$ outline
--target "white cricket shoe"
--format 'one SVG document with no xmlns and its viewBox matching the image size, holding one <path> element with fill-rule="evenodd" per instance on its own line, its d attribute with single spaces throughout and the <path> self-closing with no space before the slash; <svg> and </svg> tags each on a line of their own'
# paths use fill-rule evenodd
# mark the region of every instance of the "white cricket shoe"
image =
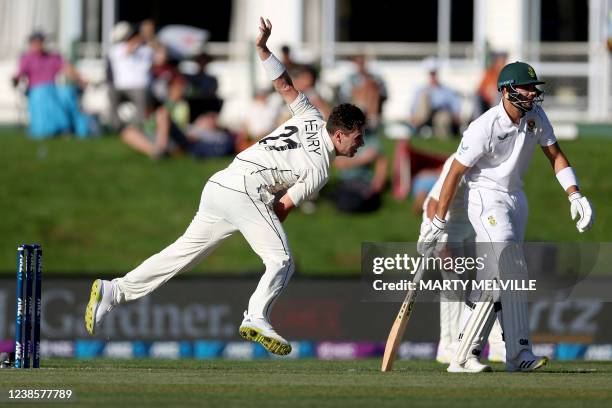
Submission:
<svg viewBox="0 0 612 408">
<path fill-rule="evenodd" d="M 470 357 L 462 365 L 453 360 L 447 369 L 447 372 L 452 373 L 473 373 L 490 372 L 493 370 L 490 366 L 483 364 L 475 357 Z"/>
<path fill-rule="evenodd" d="M 506 363 L 506 357 L 505 342 L 494 342 L 496 343 L 489 342 L 488 360 L 489 362 Z"/>
<path fill-rule="evenodd" d="M 105 280 L 98 279 L 93 282 L 90 294 L 90 298 L 86 308 L 85 317 L 85 325 L 88 333 L 91 335 L 95 335 L 95 327 L 99 325 L 103 318 L 113 307 L 113 296 L 114 282 Z"/>
<path fill-rule="evenodd" d="M 239 329 L 240 336 L 244 339 L 260 343 L 265 349 L 274 354 L 281 355 L 286 355 L 290 353 L 292 348 L 288 341 L 279 335 L 273 328 L 268 321 L 262 318 L 255 318 L 251 316 L 245 311 L 244 314 L 244 318 Z"/>
<path fill-rule="evenodd" d="M 460 342 L 450 342 L 452 343 L 444 342 L 440 342 L 438 345 L 436 357 L 436 362 L 444 364 L 449 364 L 452 362 L 453 358 L 457 351 Z"/>
<path fill-rule="evenodd" d="M 513 360 L 506 362 L 506 371 L 511 372 L 528 372 L 533 371 L 547 364 L 548 360 L 548 357 L 538 356 L 534 355 L 530 350 L 522 350 L 517 358 Z"/>
</svg>

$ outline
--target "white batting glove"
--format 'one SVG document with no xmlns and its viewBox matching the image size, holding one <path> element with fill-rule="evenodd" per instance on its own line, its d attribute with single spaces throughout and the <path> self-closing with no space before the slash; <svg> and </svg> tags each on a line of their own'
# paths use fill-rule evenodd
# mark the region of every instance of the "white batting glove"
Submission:
<svg viewBox="0 0 612 408">
<path fill-rule="evenodd" d="M 569 195 L 569 199 L 571 206 L 571 217 L 573 221 L 578 217 L 578 221 L 576 223 L 577 230 L 581 233 L 591 228 L 592 225 L 595 218 L 595 214 L 589 201 L 586 197 L 582 196 L 580 192 L 574 192 Z"/>
<path fill-rule="evenodd" d="M 446 221 L 434 216 L 434 218 L 430 221 L 426 219 L 422 223 L 419 237 L 417 245 L 417 250 L 421 255 L 425 255 L 430 249 L 436 245 L 436 243 L 444 231 Z"/>
</svg>

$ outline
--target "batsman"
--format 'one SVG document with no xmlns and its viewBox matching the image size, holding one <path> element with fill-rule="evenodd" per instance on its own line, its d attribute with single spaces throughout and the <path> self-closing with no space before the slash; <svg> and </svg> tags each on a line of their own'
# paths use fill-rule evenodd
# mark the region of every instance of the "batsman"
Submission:
<svg viewBox="0 0 612 408">
<path fill-rule="evenodd" d="M 529 165 L 534 150 L 537 144 L 549 160 L 559 183 L 568 196 L 572 220 L 577 218 L 576 227 L 580 233 L 590 229 L 594 220 L 594 212 L 588 199 L 582 195 L 576 174 L 556 140 L 553 129 L 542 107 L 543 93 L 537 86 L 545 83 L 539 80 L 534 69 L 524 62 L 514 62 L 505 66 L 500 73 L 497 84 L 502 96 L 501 102 L 473 121 L 464 133 L 447 176 L 442 187 L 435 216 L 421 231 L 418 248 L 422 254 L 436 244 L 446 229 L 446 215 L 460 181 L 464 176 L 467 183 L 464 200 L 470 222 L 475 230 L 478 255 L 486 258 L 485 268 L 477 272 L 477 279 L 522 280 L 529 279 L 522 248 L 528 213 L 527 201 L 523 189 L 522 177 Z M 459 347 L 447 370 L 451 372 L 476 372 L 491 371 L 490 367 L 479 362 L 481 351 L 496 318 L 500 321 L 505 338 L 507 371 L 532 371 L 546 364 L 548 358 L 533 355 L 528 318 L 526 292 L 506 290 L 498 294 L 473 290 L 464 312 L 469 315 L 461 334 Z"/>
</svg>

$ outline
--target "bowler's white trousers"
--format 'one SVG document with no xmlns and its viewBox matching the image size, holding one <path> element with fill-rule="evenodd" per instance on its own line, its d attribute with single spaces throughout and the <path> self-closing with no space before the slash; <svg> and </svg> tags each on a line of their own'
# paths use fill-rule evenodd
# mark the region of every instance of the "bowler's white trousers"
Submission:
<svg viewBox="0 0 612 408">
<path fill-rule="evenodd" d="M 510 193 L 489 189 L 469 187 L 465 196 L 469 219 L 476 234 L 477 256 L 484 256 L 485 268 L 477 272 L 477 280 L 496 278 L 502 280 L 529 279 L 522 249 L 528 214 L 528 206 L 526 198 L 522 191 Z M 529 327 L 527 303 L 527 296 L 526 292 L 506 290 L 502 292 L 499 297 L 502 305 L 501 319 L 506 345 L 506 359 L 515 359 L 522 349 L 531 349 Z M 471 301 L 476 301 L 480 294 L 474 290 L 470 295 Z"/>
<path fill-rule="evenodd" d="M 294 266 L 286 236 L 281 223 L 271 208 L 262 201 L 259 186 L 251 176 L 242 174 L 237 169 L 225 169 L 212 176 L 203 189 L 199 209 L 185 233 L 172 244 L 160 252 L 152 256 L 122 278 L 116 279 L 115 302 L 119 304 L 137 299 L 148 294 L 170 279 L 176 274 L 190 269 L 206 257 L 224 240 L 237 231 L 243 235 L 251 247 L 263 261 L 266 269 L 249 301 L 248 313 L 255 317 L 269 319 L 271 308 L 293 274 Z"/>
</svg>

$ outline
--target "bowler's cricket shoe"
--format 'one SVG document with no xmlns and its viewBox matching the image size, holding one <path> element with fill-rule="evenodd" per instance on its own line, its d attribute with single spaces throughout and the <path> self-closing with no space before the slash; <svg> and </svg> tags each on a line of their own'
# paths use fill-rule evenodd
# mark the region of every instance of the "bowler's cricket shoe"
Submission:
<svg viewBox="0 0 612 408">
<path fill-rule="evenodd" d="M 447 369 L 447 372 L 452 373 L 473 373 L 490 372 L 493 370 L 490 366 L 483 364 L 475 357 L 470 357 L 462 365 L 453 360 Z"/>
<path fill-rule="evenodd" d="M 90 294 L 90 298 L 86 308 L 85 317 L 85 324 L 87 332 L 91 335 L 94 335 L 96 326 L 101 322 L 105 314 L 109 312 L 113 307 L 112 300 L 113 283 L 110 281 L 98 279 L 93 282 Z"/>
<path fill-rule="evenodd" d="M 244 317 L 239 329 L 240 336 L 244 339 L 260 343 L 265 349 L 274 354 L 281 355 L 286 355 L 291 352 L 292 348 L 288 341 L 276 333 L 272 327 L 265 319 L 252 317 L 245 312 Z"/>
<path fill-rule="evenodd" d="M 530 350 L 522 350 L 517 359 L 506 361 L 506 371 L 511 372 L 530 372 L 542 367 L 548 363 L 548 357 L 538 356 L 534 355 Z"/>
</svg>

